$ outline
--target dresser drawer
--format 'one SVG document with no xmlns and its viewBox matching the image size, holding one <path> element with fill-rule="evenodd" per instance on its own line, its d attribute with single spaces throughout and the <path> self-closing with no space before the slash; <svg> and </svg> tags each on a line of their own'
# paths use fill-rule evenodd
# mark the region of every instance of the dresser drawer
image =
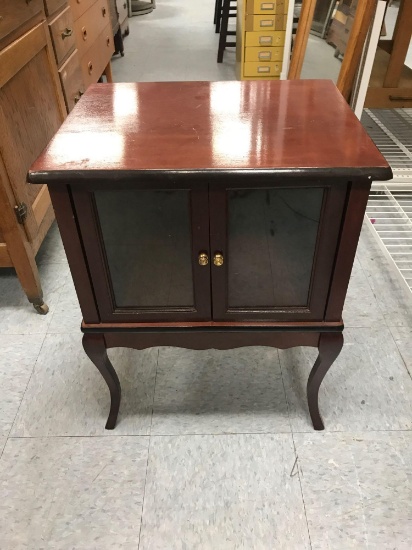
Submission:
<svg viewBox="0 0 412 550">
<path fill-rule="evenodd" d="M 274 0 L 269 2 L 262 0 L 247 0 L 246 9 L 246 14 L 280 14 L 287 13 L 288 7 L 288 0 Z"/>
<path fill-rule="evenodd" d="M 284 47 L 266 47 L 268 48 L 260 47 L 249 47 L 245 49 L 245 62 L 259 62 L 282 61 L 283 59 Z"/>
<path fill-rule="evenodd" d="M 275 47 L 284 46 L 285 38 L 285 31 L 267 31 L 263 32 L 246 32 L 245 45 L 246 47 L 253 46 L 271 46 Z"/>
<path fill-rule="evenodd" d="M 244 76 L 249 77 L 258 76 L 280 76 L 282 66 L 282 62 L 244 62 Z"/>
<path fill-rule="evenodd" d="M 95 0 L 70 0 L 70 5 L 73 13 L 73 17 L 75 21 L 92 5 L 97 1 Z"/>
<path fill-rule="evenodd" d="M 102 32 L 106 25 L 110 24 L 110 14 L 108 9 L 106 0 L 97 0 L 76 22 L 75 28 L 77 48 L 82 56 L 94 43 L 97 38 Z"/>
<path fill-rule="evenodd" d="M 44 0 L 45 9 L 47 17 L 48 16 L 53 15 L 57 10 L 61 8 L 67 4 L 67 0 Z"/>
<path fill-rule="evenodd" d="M 119 18 L 119 24 L 122 25 L 124 21 L 128 16 L 128 10 L 127 1 L 125 0 L 116 0 L 117 12 L 118 10 Z"/>
<path fill-rule="evenodd" d="M 18 37 L 25 33 L 32 26 L 41 20 L 44 6 L 42 0 L 33 0 L 27 4 L 25 0 L 0 0 L 0 49 L 2 49 Z"/>
<path fill-rule="evenodd" d="M 69 112 L 71 111 L 85 90 L 80 62 L 80 57 L 77 50 L 75 50 L 59 70 L 59 74 L 67 108 Z"/>
<path fill-rule="evenodd" d="M 75 49 L 75 42 L 74 23 L 70 7 L 68 7 L 49 23 L 49 26 L 56 58 L 56 61 L 58 65 Z"/>
<path fill-rule="evenodd" d="M 245 30 L 248 31 L 277 31 L 284 30 L 284 14 L 275 14 L 273 15 L 247 15 L 245 22 Z"/>
<path fill-rule="evenodd" d="M 97 82 L 109 62 L 114 51 L 113 35 L 110 22 L 103 31 L 97 38 L 93 44 L 85 54 L 81 57 L 81 66 L 84 84 L 86 89 L 91 84 Z"/>
</svg>

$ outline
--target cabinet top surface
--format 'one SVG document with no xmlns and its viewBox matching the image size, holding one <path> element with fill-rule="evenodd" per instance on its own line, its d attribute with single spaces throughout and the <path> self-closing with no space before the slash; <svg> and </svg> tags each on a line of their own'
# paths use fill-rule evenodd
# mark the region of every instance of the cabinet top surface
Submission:
<svg viewBox="0 0 412 550">
<path fill-rule="evenodd" d="M 29 171 L 29 182 L 56 182 L 78 177 L 80 172 L 92 178 L 102 172 L 167 171 L 232 171 L 253 169 L 277 172 L 340 173 L 346 175 L 370 176 L 374 179 L 387 179 L 391 177 L 390 168 L 332 82 L 324 80 L 297 80 L 291 81 L 203 82 L 183 82 L 96 84 L 90 87 L 42 154 Z"/>
</svg>

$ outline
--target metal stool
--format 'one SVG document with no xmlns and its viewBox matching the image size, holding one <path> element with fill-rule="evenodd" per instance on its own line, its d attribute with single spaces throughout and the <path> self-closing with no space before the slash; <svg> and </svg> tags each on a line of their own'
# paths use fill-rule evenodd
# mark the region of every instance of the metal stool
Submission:
<svg viewBox="0 0 412 550">
<path fill-rule="evenodd" d="M 236 31 L 228 31 L 228 24 L 229 18 L 236 17 L 237 13 L 237 0 L 223 0 L 223 7 L 221 10 L 221 20 L 219 21 L 220 29 L 220 35 L 217 59 L 217 62 L 220 63 L 223 61 L 223 57 L 224 51 L 226 47 L 236 47 L 236 41 L 228 41 L 227 38 L 229 36 L 236 36 Z M 219 13 L 216 13 L 216 17 L 219 17 Z M 217 0 L 216 5 L 217 5 L 219 0 Z"/>
</svg>

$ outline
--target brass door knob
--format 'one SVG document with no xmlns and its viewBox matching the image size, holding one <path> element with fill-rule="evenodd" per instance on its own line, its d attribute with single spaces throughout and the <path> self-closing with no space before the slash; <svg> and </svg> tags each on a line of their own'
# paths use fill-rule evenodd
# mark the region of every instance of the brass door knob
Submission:
<svg viewBox="0 0 412 550">
<path fill-rule="evenodd" d="M 198 261 L 199 265 L 204 266 L 208 265 L 209 261 L 208 253 L 202 252 L 200 254 L 199 252 Z"/>
<path fill-rule="evenodd" d="M 222 266 L 224 262 L 224 258 L 222 253 L 218 252 L 214 254 L 213 261 L 214 265 L 218 267 Z"/>
</svg>

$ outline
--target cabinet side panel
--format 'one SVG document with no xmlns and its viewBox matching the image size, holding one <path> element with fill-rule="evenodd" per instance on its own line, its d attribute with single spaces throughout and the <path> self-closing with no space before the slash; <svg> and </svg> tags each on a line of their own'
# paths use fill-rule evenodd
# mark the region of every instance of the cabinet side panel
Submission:
<svg viewBox="0 0 412 550">
<path fill-rule="evenodd" d="M 99 323 L 100 321 L 90 277 L 89 274 L 82 243 L 73 206 L 69 187 L 60 185 L 55 187 L 50 185 L 49 190 L 56 216 L 57 221 L 72 275 L 77 294 L 79 300 L 84 322 L 89 323 Z"/>
<path fill-rule="evenodd" d="M 350 186 L 348 193 L 348 198 L 341 230 L 335 263 L 325 316 L 325 321 L 338 321 L 342 318 L 342 313 L 350 278 L 365 212 L 368 200 L 371 182 L 367 180 L 359 180 L 353 182 Z"/>
</svg>

